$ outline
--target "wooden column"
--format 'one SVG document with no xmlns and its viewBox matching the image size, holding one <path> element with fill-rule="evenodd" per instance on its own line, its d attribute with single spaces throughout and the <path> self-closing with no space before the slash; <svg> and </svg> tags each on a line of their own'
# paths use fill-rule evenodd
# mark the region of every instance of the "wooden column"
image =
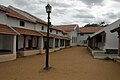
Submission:
<svg viewBox="0 0 120 80">
<path fill-rule="evenodd" d="M 18 35 L 16 35 L 16 49 L 18 52 Z"/>
<path fill-rule="evenodd" d="M 26 48 L 26 35 L 23 35 L 24 39 L 23 44 L 23 50 L 27 49 Z"/>
</svg>

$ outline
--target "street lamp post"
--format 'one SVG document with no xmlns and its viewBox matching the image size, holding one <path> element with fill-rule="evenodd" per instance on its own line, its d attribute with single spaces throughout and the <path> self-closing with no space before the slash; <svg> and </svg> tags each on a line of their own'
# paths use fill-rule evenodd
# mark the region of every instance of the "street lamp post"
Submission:
<svg viewBox="0 0 120 80">
<path fill-rule="evenodd" d="M 52 7 L 48 4 L 47 5 L 45 8 L 46 8 L 46 12 L 48 15 L 48 19 L 47 17 L 48 21 L 48 25 L 47 32 L 47 37 L 46 50 L 46 59 L 45 68 L 44 69 L 48 70 L 49 68 L 49 28 L 51 24 L 50 19 L 50 15 Z"/>
</svg>

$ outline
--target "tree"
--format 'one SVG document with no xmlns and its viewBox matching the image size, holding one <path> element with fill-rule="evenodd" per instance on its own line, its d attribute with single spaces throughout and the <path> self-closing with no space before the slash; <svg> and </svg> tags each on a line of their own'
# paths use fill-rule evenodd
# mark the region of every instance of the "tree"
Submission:
<svg viewBox="0 0 120 80">
<path fill-rule="evenodd" d="M 100 26 L 105 27 L 108 25 L 108 23 L 107 25 L 105 21 L 101 21 L 99 24 Z"/>
</svg>

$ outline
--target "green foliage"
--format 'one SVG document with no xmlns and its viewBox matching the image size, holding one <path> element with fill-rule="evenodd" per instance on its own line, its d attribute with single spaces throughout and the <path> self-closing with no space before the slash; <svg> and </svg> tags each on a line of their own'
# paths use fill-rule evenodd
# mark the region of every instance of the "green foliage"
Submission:
<svg viewBox="0 0 120 80">
<path fill-rule="evenodd" d="M 101 26 L 102 27 L 106 27 L 108 24 L 105 23 L 105 21 L 101 21 L 100 23 L 96 23 L 95 25 L 95 23 L 91 24 L 89 23 L 84 26 L 85 27 L 97 27 Z"/>
</svg>

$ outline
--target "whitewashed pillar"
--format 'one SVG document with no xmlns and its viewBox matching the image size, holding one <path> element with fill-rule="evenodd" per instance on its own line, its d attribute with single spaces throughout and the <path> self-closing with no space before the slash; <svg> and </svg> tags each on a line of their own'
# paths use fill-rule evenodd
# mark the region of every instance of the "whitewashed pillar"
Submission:
<svg viewBox="0 0 120 80">
<path fill-rule="evenodd" d="M 43 49 L 44 41 L 43 42 L 43 37 L 41 37 L 40 46 L 40 51 L 44 50 Z"/>
<path fill-rule="evenodd" d="M 55 49 L 55 38 L 53 38 L 53 49 Z"/>
<path fill-rule="evenodd" d="M 16 54 L 16 35 L 14 35 L 13 38 L 13 54 L 17 55 Z"/>
<path fill-rule="evenodd" d="M 58 48 L 60 48 L 60 39 L 58 39 Z"/>
<path fill-rule="evenodd" d="M 65 46 L 65 39 L 64 41 L 64 48 Z"/>
</svg>

